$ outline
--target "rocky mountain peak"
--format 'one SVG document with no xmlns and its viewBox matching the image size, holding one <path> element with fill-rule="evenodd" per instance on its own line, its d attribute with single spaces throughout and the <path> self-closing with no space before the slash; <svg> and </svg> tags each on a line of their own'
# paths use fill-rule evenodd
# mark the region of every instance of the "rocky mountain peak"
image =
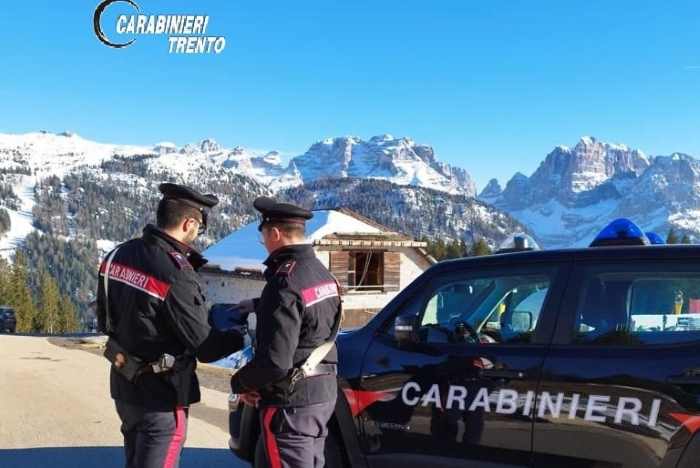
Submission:
<svg viewBox="0 0 700 468">
<path fill-rule="evenodd" d="M 175 144 L 170 142 L 160 142 L 153 146 L 153 151 L 158 154 L 168 154 L 173 153 L 177 151 L 177 148 Z"/>
<path fill-rule="evenodd" d="M 484 199 L 493 199 L 501 195 L 502 191 L 502 187 L 496 178 L 492 178 L 481 192 L 479 195 L 479 198 Z"/>
<path fill-rule="evenodd" d="M 372 143 L 378 143 L 395 140 L 394 139 L 393 135 L 386 133 L 388 134 L 379 135 L 371 137 L 369 141 Z"/>
<path fill-rule="evenodd" d="M 559 146 L 549 153 L 530 179 L 532 190 L 533 201 L 556 198 L 565 203 L 571 203 L 582 193 L 592 190 L 618 175 L 630 173 L 640 175 L 650 164 L 648 159 L 640 150 L 632 150 L 625 145 L 604 143 L 593 137 L 583 136 L 572 149 L 564 146 Z"/>
<path fill-rule="evenodd" d="M 205 153 L 213 152 L 217 152 L 221 150 L 221 146 L 214 140 L 210 138 L 208 138 L 201 141 L 199 146 L 201 151 Z"/>
<path fill-rule="evenodd" d="M 465 170 L 453 167 L 437 160 L 434 151 L 431 146 L 416 144 L 411 138 L 397 138 L 387 134 L 372 137 L 366 141 L 356 137 L 345 137 L 329 138 L 312 145 L 306 153 L 293 159 L 294 167 L 305 183 L 323 179 L 348 177 L 381 179 L 390 181 L 400 185 L 409 185 L 420 186 L 453 193 L 459 193 L 475 196 L 475 188 L 470 176 Z"/>
</svg>

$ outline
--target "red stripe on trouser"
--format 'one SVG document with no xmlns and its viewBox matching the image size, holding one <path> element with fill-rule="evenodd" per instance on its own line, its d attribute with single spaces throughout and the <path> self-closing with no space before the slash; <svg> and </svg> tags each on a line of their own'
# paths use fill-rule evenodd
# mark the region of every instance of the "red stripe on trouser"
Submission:
<svg viewBox="0 0 700 468">
<path fill-rule="evenodd" d="M 175 408 L 176 424 L 175 430 L 167 450 L 163 468 L 175 468 L 185 437 L 186 425 L 186 420 L 185 407 L 180 406 Z"/>
<path fill-rule="evenodd" d="M 281 463 L 278 446 L 270 427 L 272 419 L 278 408 L 272 407 L 268 407 L 263 410 L 263 427 L 265 439 L 264 438 L 266 451 L 270 468 L 281 468 Z"/>
</svg>

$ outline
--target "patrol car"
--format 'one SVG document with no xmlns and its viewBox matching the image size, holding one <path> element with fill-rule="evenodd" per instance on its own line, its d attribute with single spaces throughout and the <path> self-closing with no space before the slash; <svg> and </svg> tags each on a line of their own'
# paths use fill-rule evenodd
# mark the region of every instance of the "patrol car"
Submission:
<svg viewBox="0 0 700 468">
<path fill-rule="evenodd" d="M 700 466 L 700 380 L 700 246 L 661 246 L 657 235 L 646 234 L 628 220 L 617 220 L 601 232 L 589 248 L 532 252 L 525 245 L 503 254 L 441 262 L 428 270 L 405 289 L 364 327 L 339 335 L 339 394 L 326 449 L 328 467 L 357 467 L 563 467 L 687 468 Z M 232 416 L 232 448 L 241 458 L 252 460 L 258 433 L 256 409 L 244 406 L 240 420 Z"/>
<path fill-rule="evenodd" d="M 8 306 L 0 306 L 0 332 L 15 333 L 16 329 L 16 323 L 15 310 Z"/>
</svg>

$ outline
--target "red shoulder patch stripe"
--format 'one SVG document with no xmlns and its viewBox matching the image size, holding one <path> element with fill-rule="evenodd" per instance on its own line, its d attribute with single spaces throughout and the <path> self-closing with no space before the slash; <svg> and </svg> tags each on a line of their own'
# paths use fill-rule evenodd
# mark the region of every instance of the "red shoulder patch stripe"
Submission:
<svg viewBox="0 0 700 468">
<path fill-rule="evenodd" d="M 335 282 L 331 281 L 318 284 L 302 290 L 301 293 L 302 300 L 305 306 L 308 307 L 328 298 L 339 296 L 338 288 Z"/>
<path fill-rule="evenodd" d="M 171 285 L 141 271 L 137 269 L 128 266 L 113 262 L 110 267 L 108 279 L 120 282 L 146 293 L 161 300 L 165 300 Z M 100 267 L 100 275 L 104 276 L 105 270 L 105 262 Z"/>
</svg>

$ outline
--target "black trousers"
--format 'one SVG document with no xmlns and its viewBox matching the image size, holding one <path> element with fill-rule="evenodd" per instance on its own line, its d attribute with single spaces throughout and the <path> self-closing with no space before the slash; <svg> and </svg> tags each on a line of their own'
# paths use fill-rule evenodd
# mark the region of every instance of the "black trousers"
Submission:
<svg viewBox="0 0 700 468">
<path fill-rule="evenodd" d="M 180 454 L 186 438 L 188 407 L 178 407 L 170 411 L 154 411 L 121 401 L 115 400 L 117 411 L 122 423 L 121 430 L 124 437 L 126 468 L 179 468 Z"/>
<path fill-rule="evenodd" d="M 334 401 L 309 406 L 290 408 L 270 407 L 262 407 L 260 412 L 261 434 L 256 449 L 255 468 L 323 468 L 325 464 L 324 452 L 325 440 L 328 433 L 327 424 L 333 413 L 335 406 Z"/>
</svg>

